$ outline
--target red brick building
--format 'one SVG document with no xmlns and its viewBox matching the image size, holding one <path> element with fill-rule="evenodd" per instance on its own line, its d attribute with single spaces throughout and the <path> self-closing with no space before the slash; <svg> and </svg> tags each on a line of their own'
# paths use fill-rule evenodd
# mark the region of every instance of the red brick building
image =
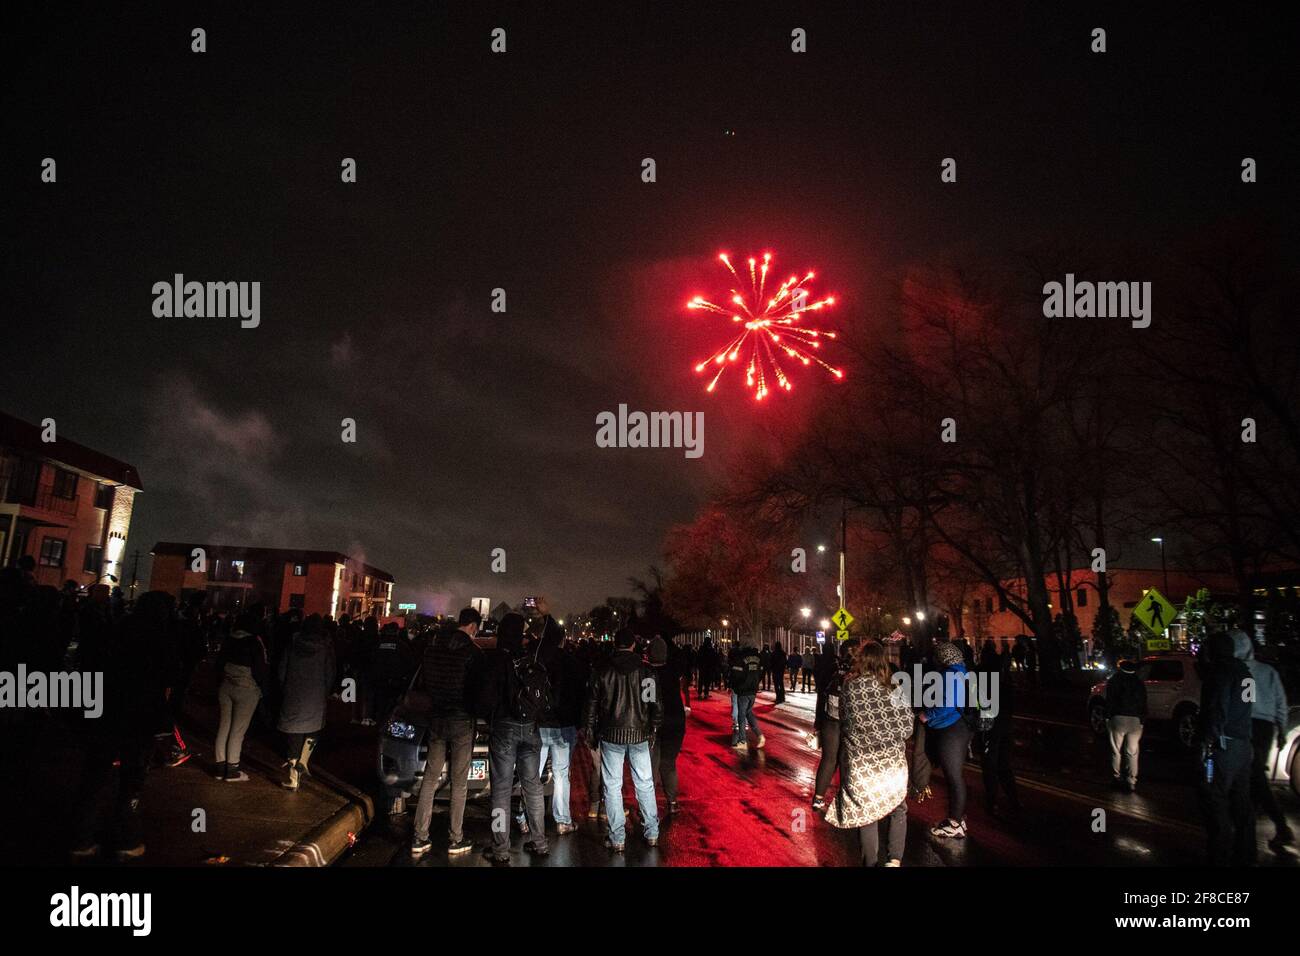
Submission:
<svg viewBox="0 0 1300 956">
<path fill-rule="evenodd" d="M 1132 612 L 1149 588 L 1155 588 L 1177 607 L 1203 587 L 1216 594 L 1234 594 L 1237 588 L 1234 577 L 1226 573 L 1185 571 L 1171 569 L 1165 574 L 1161 569 L 1111 568 L 1107 572 L 1109 604 L 1119 612 L 1120 625 L 1129 627 Z M 963 621 L 968 639 L 1008 639 L 1029 631 L 1029 627 L 1016 615 L 1004 607 L 993 587 L 981 586 L 968 598 L 963 610 Z M 1087 568 L 1068 571 L 1064 576 L 1069 599 L 1084 639 L 1090 638 L 1099 607 L 1096 574 Z M 1067 599 L 1055 574 L 1047 576 L 1045 581 L 1053 617 L 1066 607 Z M 1024 582 L 1018 579 L 1003 583 L 1007 591 L 1022 597 L 1026 594 Z M 956 620 L 951 622 L 951 632 L 956 634 Z"/>
<path fill-rule="evenodd" d="M 195 543 L 160 542 L 154 546 L 150 588 L 170 592 L 182 601 L 195 593 L 205 593 L 209 606 L 219 610 L 234 610 L 258 603 L 281 612 L 297 607 L 306 615 L 390 616 L 394 579 L 390 574 L 337 552 L 308 550 L 263 548 Z"/>
<path fill-rule="evenodd" d="M 43 585 L 61 586 L 69 579 L 84 587 L 102 582 L 113 586 L 123 577 L 122 561 L 136 493 L 143 487 L 135 467 L 57 435 L 49 442 L 41 440 L 49 431 L 0 412 L 0 565 L 16 564 L 23 555 L 34 558 L 36 580 Z"/>
</svg>

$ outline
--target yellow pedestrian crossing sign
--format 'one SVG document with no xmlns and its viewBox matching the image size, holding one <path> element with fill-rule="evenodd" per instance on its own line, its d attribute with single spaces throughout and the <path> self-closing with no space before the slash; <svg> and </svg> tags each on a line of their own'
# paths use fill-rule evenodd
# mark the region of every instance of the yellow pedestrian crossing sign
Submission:
<svg viewBox="0 0 1300 956">
<path fill-rule="evenodd" d="M 1177 612 L 1173 605 L 1155 589 L 1151 587 L 1144 595 L 1132 612 L 1135 617 L 1152 632 L 1157 635 L 1161 634 L 1172 624 Z"/>
<path fill-rule="evenodd" d="M 836 640 L 843 641 L 849 639 L 851 633 L 847 630 L 841 629 L 836 631 Z"/>
<path fill-rule="evenodd" d="M 836 625 L 839 630 L 848 630 L 855 619 L 846 609 L 842 607 L 830 618 Z"/>
</svg>

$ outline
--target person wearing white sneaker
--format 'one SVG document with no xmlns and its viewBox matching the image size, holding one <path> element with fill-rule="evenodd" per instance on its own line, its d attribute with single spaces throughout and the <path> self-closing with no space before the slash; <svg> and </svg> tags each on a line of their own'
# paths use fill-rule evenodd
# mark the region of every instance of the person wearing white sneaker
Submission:
<svg viewBox="0 0 1300 956">
<path fill-rule="evenodd" d="M 825 810 L 825 818 L 833 827 L 858 829 L 863 865 L 875 866 L 879 856 L 879 822 L 887 823 L 887 853 L 892 865 L 901 865 L 906 836 L 906 804 L 908 772 L 905 742 L 912 735 L 913 715 L 906 694 L 892 686 L 890 661 L 882 643 L 866 640 L 853 653 L 851 669 L 845 674 L 840 694 L 840 788 Z"/>
<path fill-rule="evenodd" d="M 964 776 L 964 764 L 974 730 L 966 718 L 967 671 L 961 649 L 947 641 L 934 644 L 934 660 L 942 672 L 942 700 L 939 706 L 925 707 L 917 717 L 926 725 L 926 755 L 942 770 L 948 797 L 947 818 L 930 830 L 932 836 L 939 839 L 966 837 L 965 808 L 967 792 Z"/>
<path fill-rule="evenodd" d="M 733 721 L 733 748 L 746 749 L 746 730 L 751 728 L 758 739 L 758 747 L 763 748 L 765 741 L 753 709 L 761 677 L 761 666 L 758 650 L 747 642 L 740 647 L 731 659 L 728 682 L 736 707 L 736 716 Z"/>
</svg>

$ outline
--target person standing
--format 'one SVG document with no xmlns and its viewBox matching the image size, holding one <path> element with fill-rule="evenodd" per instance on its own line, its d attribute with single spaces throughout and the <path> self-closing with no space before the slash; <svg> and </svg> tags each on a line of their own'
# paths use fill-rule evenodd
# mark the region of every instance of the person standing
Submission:
<svg viewBox="0 0 1300 956">
<path fill-rule="evenodd" d="M 1007 809 L 1017 815 L 1021 810 L 1016 779 L 1011 761 L 1013 749 L 1012 726 L 1014 715 L 1013 690 L 1009 675 L 1010 659 L 1005 655 L 999 654 L 993 642 L 985 642 L 979 665 L 990 700 L 981 702 L 987 708 L 996 705 L 996 712 L 989 727 L 980 731 L 976 749 L 980 754 L 986 809 L 990 816 L 996 814 L 999 792 L 1006 797 Z"/>
<path fill-rule="evenodd" d="M 648 663 L 654 671 L 657 683 L 657 696 L 663 706 L 663 718 L 659 732 L 651 743 L 651 757 L 652 773 L 659 777 L 664 795 L 666 816 L 678 812 L 679 783 L 676 764 L 683 745 L 689 708 L 688 701 L 689 684 L 682 667 L 681 652 L 656 635 L 649 648 Z"/>
<path fill-rule="evenodd" d="M 252 718 L 262 697 L 262 689 L 269 672 L 267 653 L 262 641 L 253 632 L 255 623 L 247 613 L 241 613 L 237 617 L 229 635 L 222 644 L 217 663 L 221 679 L 218 690 L 219 722 L 214 745 L 215 776 L 227 782 L 242 782 L 250 779 L 240 768 L 242 745 Z"/>
<path fill-rule="evenodd" d="M 825 809 L 825 794 L 839 765 L 842 704 L 842 682 L 858 643 L 858 638 L 847 638 L 841 646 L 841 656 L 837 659 L 829 650 L 820 655 L 817 698 L 814 721 L 820 755 L 815 777 L 814 798 L 811 806 L 816 812 Z"/>
<path fill-rule="evenodd" d="M 306 619 L 280 661 L 278 674 L 282 693 L 277 729 L 286 736 L 287 775 L 282 784 L 286 789 L 298 790 L 302 773 L 310 775 L 309 761 L 326 722 L 326 704 L 337 677 L 333 643 L 325 632 L 321 615 L 313 614 Z"/>
<path fill-rule="evenodd" d="M 447 768 L 450 791 L 448 854 L 452 856 L 468 852 L 473 846 L 463 834 L 464 813 L 468 790 L 468 773 L 473 750 L 477 709 L 483 675 L 483 653 L 474 641 L 481 623 L 481 613 L 472 606 L 459 611 L 456 628 L 440 632 L 426 645 L 416 680 L 428 697 L 428 755 L 414 821 L 411 856 L 418 859 L 431 849 L 429 834 L 434 799 L 444 762 Z"/>
<path fill-rule="evenodd" d="M 942 697 L 939 705 L 923 709 L 918 719 L 925 723 L 927 757 L 943 770 L 948 798 L 947 817 L 929 831 L 936 839 L 965 838 L 967 834 L 965 811 L 967 792 L 963 768 L 973 732 L 963 713 L 966 708 L 967 670 L 961 649 L 954 643 L 945 641 L 934 644 L 934 657 L 942 682 Z"/>
<path fill-rule="evenodd" d="M 905 743 L 912 731 L 913 714 L 902 688 L 893 688 L 887 651 L 878 641 L 870 640 L 861 645 L 843 682 L 842 699 L 841 754 L 842 765 L 839 790 L 825 812 L 826 821 L 837 828 L 858 828 L 863 866 L 876 866 L 879 854 L 879 822 L 887 821 L 887 856 L 884 866 L 901 867 L 906 837 L 908 770 Z"/>
<path fill-rule="evenodd" d="M 622 792 L 623 767 L 625 760 L 629 763 L 647 844 L 652 847 L 658 843 L 658 820 L 649 742 L 659 732 L 663 717 L 663 707 L 658 696 L 655 674 L 634 652 L 636 637 L 626 626 L 617 632 L 614 639 L 615 649 L 611 659 L 593 674 L 585 707 L 584 722 L 585 735 L 588 741 L 599 740 L 608 828 L 606 846 L 616 853 L 624 852 L 626 834 Z"/>
<path fill-rule="evenodd" d="M 513 612 L 505 615 L 498 628 L 497 645 L 491 665 L 493 711 L 490 740 L 492 833 L 487 853 L 496 865 L 509 865 L 512 782 L 517 775 L 522 790 L 526 821 L 531 839 L 524 843 L 525 850 L 541 857 L 550 854 L 544 824 L 544 794 L 540 775 L 541 743 L 538 721 L 552 704 L 549 678 L 540 662 L 540 644 L 529 654 L 523 648 L 525 621 L 522 615 Z"/>
<path fill-rule="evenodd" d="M 1140 743 L 1148 710 L 1145 684 L 1138 675 L 1136 662 L 1121 659 L 1114 674 L 1107 680 L 1105 694 L 1105 710 L 1110 745 L 1112 778 L 1116 787 L 1124 787 L 1130 792 L 1135 792 L 1138 778 Z"/>
<path fill-rule="evenodd" d="M 530 629 L 541 642 L 539 660 L 549 674 L 554 695 L 552 704 L 539 720 L 539 733 L 542 743 L 538 772 L 543 771 L 549 758 L 553 785 L 551 810 L 559 835 L 566 835 L 579 829 L 571 818 L 570 795 L 570 773 L 578 726 L 582 716 L 582 704 L 588 676 L 587 671 L 569 647 L 565 631 L 545 610 L 545 598 L 538 598 L 538 604 L 543 616 L 530 621 Z"/>
<path fill-rule="evenodd" d="M 1268 763 L 1275 739 L 1280 747 L 1285 739 L 1288 710 L 1286 693 L 1278 672 L 1270 665 L 1255 658 L 1253 642 L 1246 632 L 1236 628 L 1231 633 L 1236 658 L 1244 663 L 1254 681 L 1255 696 L 1252 712 L 1252 739 L 1251 790 L 1254 804 L 1265 811 L 1275 825 L 1275 834 L 1268 844 L 1275 852 L 1294 843 L 1294 836 L 1279 806 L 1269 780 Z"/>
<path fill-rule="evenodd" d="M 1210 636 L 1203 648 L 1202 685 L 1199 717 L 1202 765 L 1198 788 L 1206 823 L 1209 864 L 1213 866 L 1250 866 L 1256 862 L 1256 820 L 1250 792 L 1250 769 L 1253 756 L 1252 733 L 1252 706 L 1245 691 L 1251 674 L 1245 663 L 1236 657 L 1234 639 L 1221 631 Z"/>
<path fill-rule="evenodd" d="M 736 702 L 736 716 L 733 731 L 732 745 L 734 749 L 747 749 L 746 729 L 752 729 L 757 739 L 756 749 L 764 749 L 766 741 L 754 712 L 754 706 L 762 673 L 759 654 L 752 645 L 744 644 L 730 667 L 729 686 Z"/>
<path fill-rule="evenodd" d="M 796 650 L 792 650 L 787 659 L 787 666 L 790 677 L 790 685 L 789 689 L 792 693 L 797 689 L 799 677 L 803 663 L 802 655 Z"/>
<path fill-rule="evenodd" d="M 817 662 L 819 655 L 815 649 L 805 653 L 802 658 L 801 677 L 801 692 L 806 693 L 810 692 L 815 688 L 814 679 Z"/>
<path fill-rule="evenodd" d="M 760 690 L 765 690 L 769 689 L 771 677 L 771 653 L 769 645 L 763 645 L 759 652 L 761 671 L 761 676 Z"/>
<path fill-rule="evenodd" d="M 779 642 L 775 642 L 772 646 L 770 665 L 774 687 L 776 704 L 785 703 L 785 674 L 787 663 L 787 657 L 782 646 Z"/>
</svg>

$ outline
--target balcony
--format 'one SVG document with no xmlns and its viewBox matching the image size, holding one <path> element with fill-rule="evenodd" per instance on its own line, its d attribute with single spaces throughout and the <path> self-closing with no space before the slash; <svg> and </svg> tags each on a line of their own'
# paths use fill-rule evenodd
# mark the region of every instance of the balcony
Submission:
<svg viewBox="0 0 1300 956">
<path fill-rule="evenodd" d="M 68 516 L 75 516 L 78 510 L 80 497 L 79 495 L 68 498 L 58 496 L 49 490 L 43 490 L 35 496 L 34 507 L 48 511 Z"/>
</svg>

